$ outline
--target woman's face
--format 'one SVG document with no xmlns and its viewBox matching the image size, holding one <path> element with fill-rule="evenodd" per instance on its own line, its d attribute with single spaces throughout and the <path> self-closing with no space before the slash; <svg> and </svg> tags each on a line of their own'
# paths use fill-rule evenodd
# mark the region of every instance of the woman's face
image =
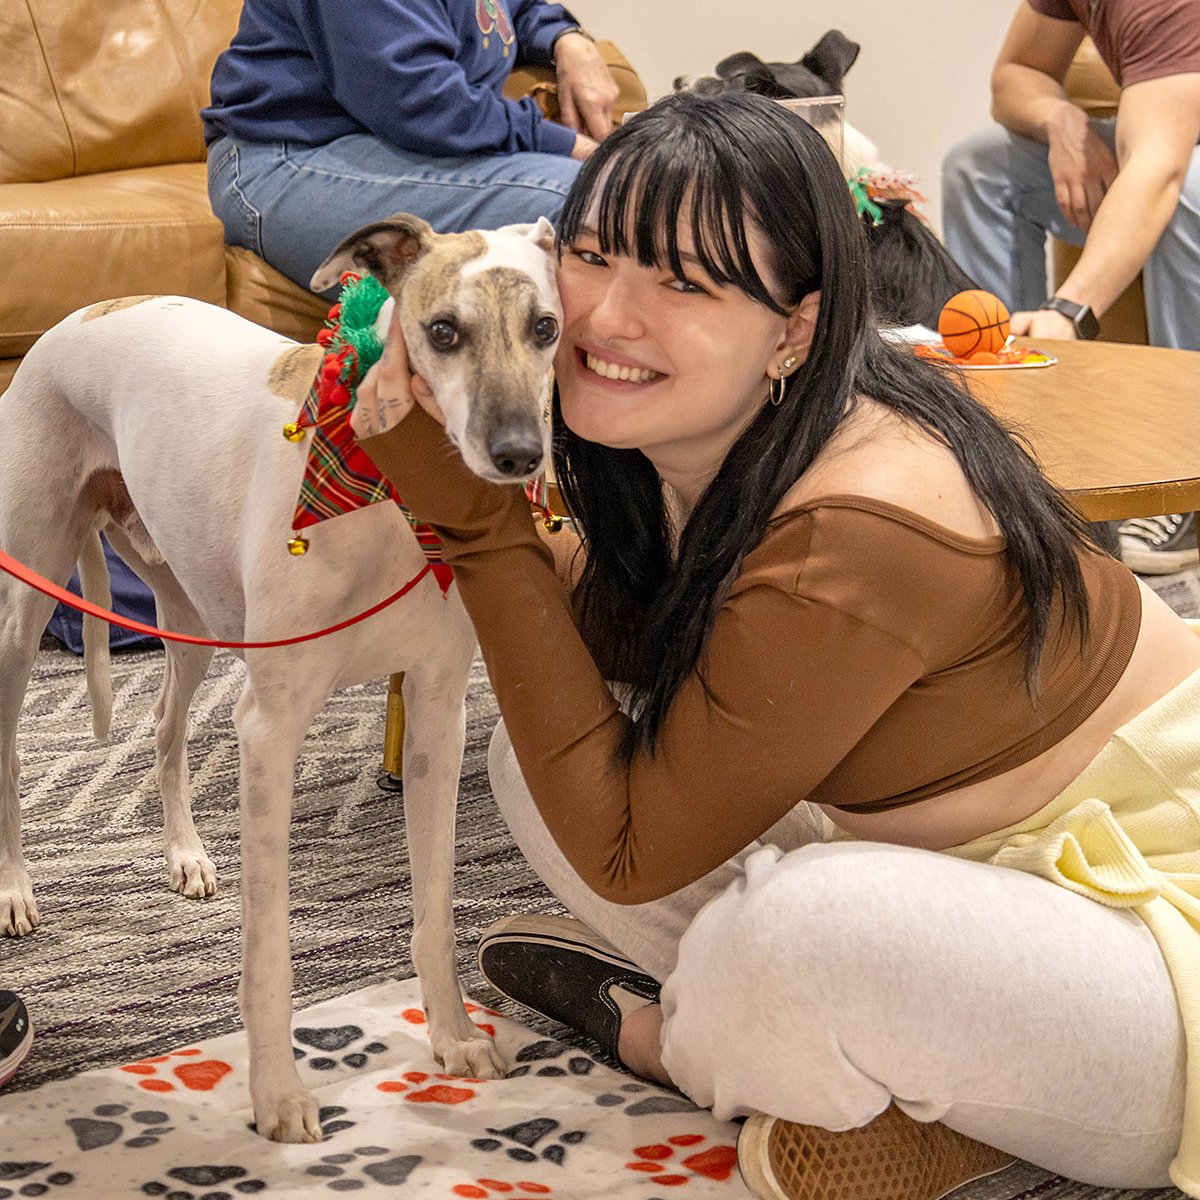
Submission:
<svg viewBox="0 0 1200 1200">
<path fill-rule="evenodd" d="M 555 364 L 564 421 L 578 436 L 610 447 L 643 450 L 665 480 L 694 501 L 718 469 L 731 445 L 756 415 L 768 395 L 767 364 L 778 365 L 790 352 L 786 337 L 789 321 L 733 286 L 717 286 L 695 260 L 690 232 L 681 221 L 677 239 L 686 275 L 680 280 L 667 268 L 640 266 L 633 256 L 601 254 L 593 230 L 586 227 L 572 244 L 563 246 L 558 276 L 564 314 L 562 335 Z M 771 285 L 762 235 L 751 229 L 749 241 L 759 274 Z"/>
</svg>

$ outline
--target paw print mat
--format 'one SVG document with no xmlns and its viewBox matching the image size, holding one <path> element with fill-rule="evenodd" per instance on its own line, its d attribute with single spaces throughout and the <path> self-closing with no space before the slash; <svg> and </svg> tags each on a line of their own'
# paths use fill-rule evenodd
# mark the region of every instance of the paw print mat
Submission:
<svg viewBox="0 0 1200 1200">
<path fill-rule="evenodd" d="M 166 1200 L 235 1200 L 247 1196 L 311 1198 L 342 1193 L 454 1200 L 590 1200 L 747 1199 L 735 1163 L 736 1123 L 719 1122 L 681 1096 L 615 1072 L 573 1047 L 551 1040 L 487 1009 L 471 1006 L 472 1020 L 494 1038 L 510 1072 L 497 1081 L 464 1080 L 441 1073 L 429 1048 L 416 980 L 380 984 L 296 1013 L 293 1046 L 302 1079 L 319 1099 L 324 1140 L 315 1145 L 278 1145 L 261 1140 L 251 1129 L 245 1035 L 240 1033 L 0 1098 L 0 1200 L 21 1197 L 112 1199 L 165 1196 Z"/>
</svg>

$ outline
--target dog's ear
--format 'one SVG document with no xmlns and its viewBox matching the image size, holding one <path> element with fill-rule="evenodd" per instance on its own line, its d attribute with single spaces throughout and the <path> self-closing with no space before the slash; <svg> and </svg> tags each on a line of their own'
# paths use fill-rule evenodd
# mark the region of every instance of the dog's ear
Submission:
<svg viewBox="0 0 1200 1200">
<path fill-rule="evenodd" d="M 759 57 L 749 52 L 739 52 L 727 57 L 719 62 L 715 68 L 715 74 L 719 77 L 725 79 L 738 75 L 764 69 L 765 65 Z"/>
<path fill-rule="evenodd" d="M 556 234 L 553 225 L 545 216 L 540 216 L 536 223 L 520 223 L 509 226 L 502 227 L 527 238 L 546 254 L 552 253 L 555 247 Z"/>
<path fill-rule="evenodd" d="M 812 49 L 799 60 L 802 65 L 827 82 L 834 93 L 840 92 L 844 76 L 857 59 L 861 46 L 847 38 L 838 30 L 831 30 L 824 35 Z"/>
<path fill-rule="evenodd" d="M 309 286 L 316 292 L 323 292 L 336 285 L 343 272 L 355 269 L 367 271 L 391 292 L 408 268 L 429 249 L 434 235 L 431 225 L 419 217 L 404 213 L 397 213 L 387 219 L 362 228 L 345 239 L 314 272 Z"/>
</svg>

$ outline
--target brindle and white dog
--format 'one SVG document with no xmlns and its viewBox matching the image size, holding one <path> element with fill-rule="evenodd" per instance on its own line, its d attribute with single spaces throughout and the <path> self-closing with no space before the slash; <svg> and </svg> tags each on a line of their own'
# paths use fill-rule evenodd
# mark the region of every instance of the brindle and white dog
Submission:
<svg viewBox="0 0 1200 1200">
<path fill-rule="evenodd" d="M 155 592 L 159 621 L 168 629 L 237 642 L 273 639 L 334 624 L 398 590 L 420 570 L 425 559 L 402 513 L 391 503 L 376 504 L 310 529 L 308 554 L 294 558 L 287 545 L 307 452 L 280 435 L 301 406 L 322 354 L 321 347 L 297 345 L 218 307 L 170 296 L 128 298 L 81 309 L 47 332 L 28 353 L 0 402 L 0 548 L 61 584 L 79 562 L 86 597 L 107 605 L 108 585 L 100 531 Z M 245 651 L 247 680 L 234 714 L 239 745 L 243 931 L 242 1011 L 250 1043 L 251 1095 L 259 1133 L 279 1141 L 319 1141 L 318 1105 L 299 1079 L 291 1046 L 291 969 L 288 939 L 288 838 L 296 756 L 312 718 L 335 688 L 405 671 L 404 805 L 414 890 L 413 958 L 421 983 L 434 1052 L 450 1073 L 496 1078 L 504 1069 L 491 1042 L 465 1015 L 455 967 L 452 891 L 455 804 L 464 743 L 464 700 L 475 637 L 456 592 L 444 599 L 432 577 L 375 617 L 322 639 L 283 648 Z M 371 270 L 392 295 L 378 318 L 382 336 L 396 303 L 413 363 L 430 384 L 466 463 L 484 478 L 512 483 L 540 471 L 549 450 L 543 412 L 560 313 L 549 223 L 438 237 L 418 218 L 402 214 L 352 235 L 317 272 L 313 286 L 323 291 L 349 266 Z M 0 573 L 0 930 L 18 936 L 32 932 L 40 920 L 21 849 L 16 728 L 28 677 L 54 601 Z M 193 823 L 186 757 L 187 711 L 213 650 L 167 641 L 164 682 L 154 711 L 169 883 L 187 897 L 212 895 L 216 876 Z M 95 734 L 106 736 L 111 712 L 106 627 L 89 617 L 86 655 Z M 389 413 L 376 410 L 358 433 L 382 431 Z"/>
</svg>

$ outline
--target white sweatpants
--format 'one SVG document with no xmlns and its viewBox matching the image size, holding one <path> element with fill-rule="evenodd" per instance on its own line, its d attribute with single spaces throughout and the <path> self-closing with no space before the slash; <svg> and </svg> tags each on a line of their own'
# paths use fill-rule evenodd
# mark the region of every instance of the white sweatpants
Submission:
<svg viewBox="0 0 1200 1200">
<path fill-rule="evenodd" d="M 1108 1187 L 1166 1187 L 1182 1124 L 1187 1047 L 1173 987 L 1157 943 L 1135 913 L 1102 905 L 1021 871 L 883 843 L 821 840 L 826 823 L 813 807 L 801 804 L 757 843 L 688 888 L 646 905 L 622 906 L 598 898 L 565 861 L 536 812 L 502 723 L 493 736 L 488 762 L 493 792 L 520 849 L 543 880 L 570 911 L 663 983 L 663 1062 L 680 1089 L 721 1118 L 759 1111 L 836 1130 L 862 1126 L 893 1102 L 918 1120 L 934 1120 L 1067 1177 Z"/>
</svg>

